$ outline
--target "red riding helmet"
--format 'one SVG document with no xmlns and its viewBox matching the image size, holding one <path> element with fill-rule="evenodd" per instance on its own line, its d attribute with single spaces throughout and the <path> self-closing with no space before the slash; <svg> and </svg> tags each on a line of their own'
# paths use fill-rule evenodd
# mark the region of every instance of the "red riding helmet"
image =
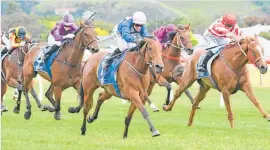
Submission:
<svg viewBox="0 0 270 150">
<path fill-rule="evenodd" d="M 237 18 L 236 20 L 236 15 L 232 13 L 227 13 L 223 16 L 222 21 L 223 24 L 228 24 L 234 26 L 235 26 L 236 22 Z"/>
</svg>

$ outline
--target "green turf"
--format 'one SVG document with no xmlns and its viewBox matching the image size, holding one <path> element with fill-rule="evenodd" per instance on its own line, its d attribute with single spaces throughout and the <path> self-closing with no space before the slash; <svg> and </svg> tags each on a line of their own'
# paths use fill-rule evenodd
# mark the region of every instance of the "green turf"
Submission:
<svg viewBox="0 0 270 150">
<path fill-rule="evenodd" d="M 153 150 L 190 149 L 238 149 L 248 150 L 251 149 L 270 149 L 270 123 L 265 120 L 242 92 L 232 96 L 232 107 L 235 117 L 235 129 L 231 129 L 227 117 L 226 108 L 219 108 L 219 94 L 216 90 L 211 90 L 201 105 L 202 109 L 198 110 L 192 127 L 187 127 L 187 123 L 191 106 L 186 96 L 178 100 L 171 113 L 162 111 L 157 113 L 152 112 L 147 104 L 146 107 L 155 126 L 161 133 L 161 137 L 152 138 L 147 124 L 138 111 L 135 112 L 134 117 L 131 122 L 128 139 L 124 140 L 122 138 L 124 127 L 124 118 L 127 112 L 129 104 L 122 104 L 119 98 L 113 98 L 107 102 L 102 106 L 98 120 L 91 124 L 87 124 L 87 129 L 85 137 L 80 135 L 80 130 L 82 122 L 82 111 L 78 114 L 69 114 L 67 111 L 69 107 L 77 104 L 75 91 L 72 88 L 63 93 L 62 106 L 62 121 L 57 121 L 53 118 L 54 113 L 42 112 L 37 108 L 35 102 L 32 101 L 33 110 L 32 111 L 32 116 L 30 120 L 25 120 L 23 116 L 25 108 L 25 100 L 23 100 L 22 108 L 20 114 L 14 114 L 12 110 L 15 103 L 11 99 L 12 90 L 7 94 L 5 102 L 9 109 L 9 112 L 4 113 L 2 117 L 2 128 L 1 132 L 2 140 L 2 150 L 32 150 L 54 149 L 58 150 L 79 149 L 117 149 L 142 150 L 149 149 Z M 266 111 L 270 113 L 269 88 L 264 88 L 256 87 L 253 91 L 264 107 Z M 165 99 L 165 89 L 157 86 L 150 98 L 160 107 Z M 192 95 L 196 94 L 198 87 L 195 86 L 191 88 Z M 48 102 L 45 98 L 42 102 L 48 104 Z M 95 98 L 98 96 L 96 91 Z"/>
</svg>

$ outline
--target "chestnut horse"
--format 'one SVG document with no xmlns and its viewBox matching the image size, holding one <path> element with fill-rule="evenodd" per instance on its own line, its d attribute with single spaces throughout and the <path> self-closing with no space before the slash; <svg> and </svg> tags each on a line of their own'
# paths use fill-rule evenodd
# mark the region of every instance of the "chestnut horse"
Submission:
<svg viewBox="0 0 270 150">
<path fill-rule="evenodd" d="M 162 51 L 162 58 L 164 65 L 164 70 L 161 74 L 156 76 L 155 80 L 152 76 L 150 85 L 148 89 L 148 94 L 149 96 L 152 92 L 153 88 L 155 84 L 156 83 L 161 86 L 165 86 L 167 89 L 167 97 L 165 103 L 167 106 L 169 103 L 171 90 L 172 88 L 170 83 L 175 82 L 173 78 L 172 73 L 173 70 L 177 65 L 181 64 L 180 57 L 181 59 L 181 50 L 182 50 L 186 51 L 188 55 L 192 54 L 194 49 L 190 40 L 190 24 L 187 25 L 178 25 L 176 29 L 174 30 L 176 31 L 170 38 L 171 40 L 167 47 Z M 187 89 L 185 92 L 188 97 L 190 98 L 191 102 L 192 103 L 193 103 L 193 99 L 189 91 Z M 151 103 L 150 99 L 147 101 Z"/>
<path fill-rule="evenodd" d="M 49 111 L 55 111 L 54 117 L 57 121 L 61 119 L 60 108 L 60 103 L 62 91 L 72 86 L 74 88 L 79 92 L 79 88 L 81 76 L 81 61 L 86 47 L 91 51 L 98 52 L 97 35 L 92 24 L 88 25 L 81 23 L 81 27 L 78 31 L 74 39 L 65 44 L 59 52 L 55 59 L 55 60 L 52 64 L 51 68 L 52 78 L 46 73 L 42 72 L 38 72 L 38 74 L 50 82 L 51 84 L 45 95 L 49 100 L 52 103 L 53 107 L 49 106 L 46 106 L 46 109 L 49 109 Z M 29 83 L 33 78 L 35 74 L 33 66 L 33 63 L 41 49 L 46 46 L 46 43 L 40 43 L 32 47 L 31 52 L 27 54 L 25 58 L 25 62 L 23 67 L 24 85 L 24 90 L 26 97 L 26 107 L 27 109 L 25 113 L 25 118 L 29 119 L 31 115 L 31 105 L 28 96 L 28 88 Z M 52 97 L 53 93 L 55 96 L 55 101 Z"/>
<path fill-rule="evenodd" d="M 223 96 L 225 104 L 228 114 L 228 118 L 232 129 L 234 126 L 233 119 L 234 119 L 231 107 L 230 99 L 230 95 L 234 93 L 239 89 L 244 92 L 251 101 L 259 110 L 265 119 L 266 118 L 270 122 L 270 115 L 267 113 L 265 111 L 259 102 L 255 97 L 253 93 L 251 84 L 249 78 L 249 74 L 246 68 L 248 61 L 252 62 L 260 71 L 264 75 L 267 71 L 267 65 L 266 61 L 262 58 L 263 54 L 263 49 L 258 41 L 257 37 L 251 37 L 247 36 L 247 37 L 237 40 L 233 45 L 229 47 L 225 47 L 223 51 L 219 55 L 217 59 L 213 61 L 211 74 L 213 79 L 217 86 L 213 86 L 209 78 L 203 78 L 199 80 L 200 86 L 199 92 L 194 100 L 194 103 L 191 111 L 188 125 L 191 126 L 192 124 L 196 109 L 199 104 L 205 97 L 210 88 L 215 88 L 219 89 Z M 172 101 L 171 101 L 169 105 L 163 107 L 164 111 L 170 111 L 177 100 L 184 90 L 190 87 L 197 79 L 196 65 L 200 57 L 204 51 L 195 51 L 190 60 L 189 59 L 185 65 L 183 74 L 181 76 L 177 76 L 176 79 L 179 83 L 179 87 L 176 92 Z"/>
<path fill-rule="evenodd" d="M 18 94 L 17 103 L 16 101 L 17 106 L 14 107 L 13 111 L 18 114 L 20 112 L 21 96 L 23 86 L 22 83 L 22 69 L 24 61 L 25 56 L 28 52 L 30 45 L 30 43 L 26 43 L 23 47 L 16 48 L 9 54 L 4 58 L 2 62 L 1 85 L 1 107 L 4 106 L 3 103 L 3 98 L 7 91 L 7 85 L 13 88 L 17 88 L 18 90 Z M 32 96 L 33 96 L 37 103 L 38 107 L 42 109 L 42 106 L 38 97 L 34 89 L 33 88 L 33 82 L 30 83 L 28 87 L 31 91 Z"/>
<path fill-rule="evenodd" d="M 147 111 L 144 106 L 145 102 L 145 97 L 147 97 L 147 89 L 150 83 L 149 63 L 154 66 L 157 73 L 161 73 L 163 69 L 163 63 L 161 57 L 161 51 L 162 49 L 160 44 L 157 40 L 146 38 L 140 42 L 137 51 L 129 52 L 128 51 L 123 61 L 120 65 L 117 74 L 117 83 L 119 87 L 122 98 L 123 98 L 132 102 L 129 109 L 127 117 L 125 119 L 125 128 L 123 138 L 127 138 L 128 130 L 131 119 L 136 108 L 138 108 L 142 115 L 147 121 L 153 136 L 159 136 L 160 134 L 158 130 L 156 130 L 149 118 L 149 115 Z M 93 104 L 93 96 L 94 92 L 97 88 L 101 86 L 100 82 L 97 76 L 97 72 L 99 64 L 102 59 L 109 52 L 100 52 L 91 56 L 90 56 L 83 70 L 82 83 L 82 88 L 81 97 L 84 98 L 84 114 L 83 123 L 81 129 L 81 134 L 85 136 L 86 128 L 86 118 L 90 109 Z M 98 116 L 99 110 L 103 102 L 111 97 L 112 95 L 117 96 L 116 92 L 112 85 L 103 85 L 102 88 L 105 88 L 104 92 L 100 93 L 95 110 L 94 114 L 87 119 L 89 123 L 93 122 Z"/>
</svg>

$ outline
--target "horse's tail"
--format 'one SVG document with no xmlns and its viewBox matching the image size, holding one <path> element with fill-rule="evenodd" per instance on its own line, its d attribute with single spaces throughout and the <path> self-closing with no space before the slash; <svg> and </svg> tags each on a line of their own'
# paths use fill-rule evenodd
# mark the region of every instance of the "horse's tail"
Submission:
<svg viewBox="0 0 270 150">
<path fill-rule="evenodd" d="M 175 80 L 177 77 L 183 76 L 182 75 L 184 71 L 184 66 L 180 64 L 176 66 L 173 70 L 172 75 Z"/>
</svg>

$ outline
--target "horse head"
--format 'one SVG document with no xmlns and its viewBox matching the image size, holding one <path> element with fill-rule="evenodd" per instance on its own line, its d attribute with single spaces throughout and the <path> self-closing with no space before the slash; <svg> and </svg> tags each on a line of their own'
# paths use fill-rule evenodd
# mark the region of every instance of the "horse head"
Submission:
<svg viewBox="0 0 270 150">
<path fill-rule="evenodd" d="M 191 55 L 193 53 L 194 49 L 190 39 L 191 39 L 190 32 L 190 24 L 186 25 L 184 25 L 180 24 L 179 26 L 178 24 L 176 29 L 175 27 L 175 34 L 173 40 L 171 41 L 176 43 L 176 47 L 177 47 L 182 50 L 186 51 L 188 55 Z"/>
<path fill-rule="evenodd" d="M 93 53 L 95 53 L 99 51 L 97 40 L 97 33 L 95 32 L 93 22 L 89 21 L 87 21 L 84 23 L 81 22 L 80 27 L 80 32 L 79 30 L 75 38 L 75 42 L 81 40 L 80 48 L 86 48 L 92 52 Z"/>
<path fill-rule="evenodd" d="M 250 62 L 254 64 L 260 71 L 263 75 L 264 74 L 268 71 L 267 70 L 268 67 L 266 62 L 263 58 L 264 50 L 262 46 L 261 46 L 259 42 L 258 37 L 256 34 L 255 37 L 251 36 L 248 36 L 239 40 L 240 48 L 242 52 Z"/>
<path fill-rule="evenodd" d="M 145 37 L 138 45 L 138 49 L 139 47 L 140 51 L 144 53 L 144 58 L 146 63 L 153 66 L 156 71 L 158 74 L 162 72 L 164 67 L 164 65 L 162 61 L 162 55 L 161 57 L 162 51 L 162 47 L 158 41 L 153 37 Z"/>
</svg>

